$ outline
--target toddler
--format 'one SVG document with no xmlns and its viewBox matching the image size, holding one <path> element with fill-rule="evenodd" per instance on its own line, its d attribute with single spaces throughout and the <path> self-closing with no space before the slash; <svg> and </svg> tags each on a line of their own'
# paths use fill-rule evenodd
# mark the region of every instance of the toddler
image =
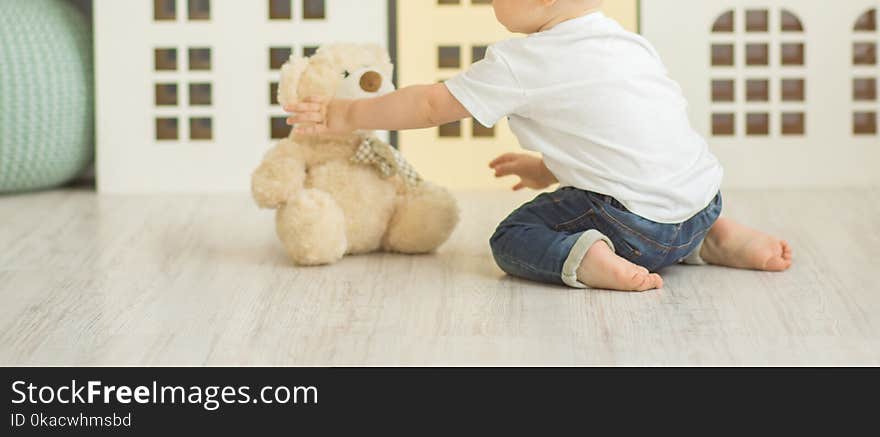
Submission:
<svg viewBox="0 0 880 437">
<path fill-rule="evenodd" d="M 681 89 L 668 75 L 660 58 L 648 40 L 627 31 L 600 12 L 601 0 L 494 0 L 495 17 L 510 31 L 528 35 L 491 45 L 484 59 L 445 83 L 404 88 L 382 97 L 360 100 L 344 100 L 316 97 L 286 107 L 299 135 L 329 135 L 361 129 L 394 130 L 432 127 L 471 117 L 490 128 L 505 116 L 523 148 L 540 153 L 543 159 L 523 154 L 507 154 L 490 163 L 497 177 L 515 175 L 521 179 L 514 189 L 543 189 L 559 182 L 561 189 L 538 196 L 505 219 L 490 240 L 495 261 L 508 274 L 536 281 L 582 287 L 638 292 L 662 287 L 663 280 L 656 272 L 675 263 L 710 264 L 755 270 L 784 271 L 792 264 L 792 253 L 788 243 L 720 217 L 723 199 L 719 191 L 724 170 L 703 139 L 690 125 Z"/>
</svg>

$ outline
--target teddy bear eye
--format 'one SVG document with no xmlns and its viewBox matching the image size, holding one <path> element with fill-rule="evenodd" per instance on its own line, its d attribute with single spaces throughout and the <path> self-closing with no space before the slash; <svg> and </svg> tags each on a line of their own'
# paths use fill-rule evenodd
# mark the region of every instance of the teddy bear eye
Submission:
<svg viewBox="0 0 880 437">
<path fill-rule="evenodd" d="M 350 75 L 349 70 L 348 72 L 347 70 L 343 72 L 343 76 L 344 78 L 348 78 Z"/>
</svg>

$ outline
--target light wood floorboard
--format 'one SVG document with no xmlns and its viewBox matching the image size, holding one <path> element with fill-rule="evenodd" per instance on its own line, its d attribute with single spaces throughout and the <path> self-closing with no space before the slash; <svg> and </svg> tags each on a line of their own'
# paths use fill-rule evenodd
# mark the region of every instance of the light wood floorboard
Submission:
<svg viewBox="0 0 880 437">
<path fill-rule="evenodd" d="M 297 268 L 289 265 L 274 235 L 272 214 L 257 210 L 246 196 L 98 196 L 87 191 L 70 190 L 0 198 L 0 365 L 764 365 L 880 365 L 880 281 L 877 277 L 880 254 L 880 190 L 728 191 L 725 200 L 726 215 L 787 238 L 796 250 L 796 264 L 789 273 L 773 274 L 704 267 L 676 266 L 665 271 L 666 289 L 637 295 L 547 286 L 505 277 L 492 261 L 487 241 L 498 221 L 529 197 L 510 193 L 460 193 L 462 225 L 437 255 L 414 257 L 384 254 L 348 258 L 329 268 Z"/>
</svg>

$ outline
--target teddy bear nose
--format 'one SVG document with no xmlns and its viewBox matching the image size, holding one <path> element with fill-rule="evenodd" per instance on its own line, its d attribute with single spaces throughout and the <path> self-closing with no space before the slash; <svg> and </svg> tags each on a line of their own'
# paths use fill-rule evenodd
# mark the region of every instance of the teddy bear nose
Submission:
<svg viewBox="0 0 880 437">
<path fill-rule="evenodd" d="M 368 71 L 361 76 L 360 82 L 360 86 L 364 91 L 368 92 L 373 93 L 379 90 L 382 84 L 382 78 L 380 74 L 374 71 Z"/>
</svg>

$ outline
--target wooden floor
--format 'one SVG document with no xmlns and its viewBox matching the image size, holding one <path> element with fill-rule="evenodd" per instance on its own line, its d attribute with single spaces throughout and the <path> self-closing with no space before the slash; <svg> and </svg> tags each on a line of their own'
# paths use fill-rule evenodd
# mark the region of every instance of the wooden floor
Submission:
<svg viewBox="0 0 880 437">
<path fill-rule="evenodd" d="M 705 267 L 673 267 L 664 272 L 666 289 L 640 295 L 545 286 L 505 277 L 492 261 L 487 242 L 495 224 L 527 197 L 518 194 L 462 193 L 463 224 L 438 255 L 417 257 L 378 255 L 350 258 L 328 268 L 296 268 L 289 265 L 275 237 L 271 214 L 256 210 L 247 197 L 101 197 L 83 190 L 0 198 L 0 365 L 799 365 L 880 365 L 880 190 L 843 191 L 728 192 L 725 199 L 727 215 L 788 238 L 796 250 L 796 266 L 787 274 L 770 274 Z"/>
</svg>

